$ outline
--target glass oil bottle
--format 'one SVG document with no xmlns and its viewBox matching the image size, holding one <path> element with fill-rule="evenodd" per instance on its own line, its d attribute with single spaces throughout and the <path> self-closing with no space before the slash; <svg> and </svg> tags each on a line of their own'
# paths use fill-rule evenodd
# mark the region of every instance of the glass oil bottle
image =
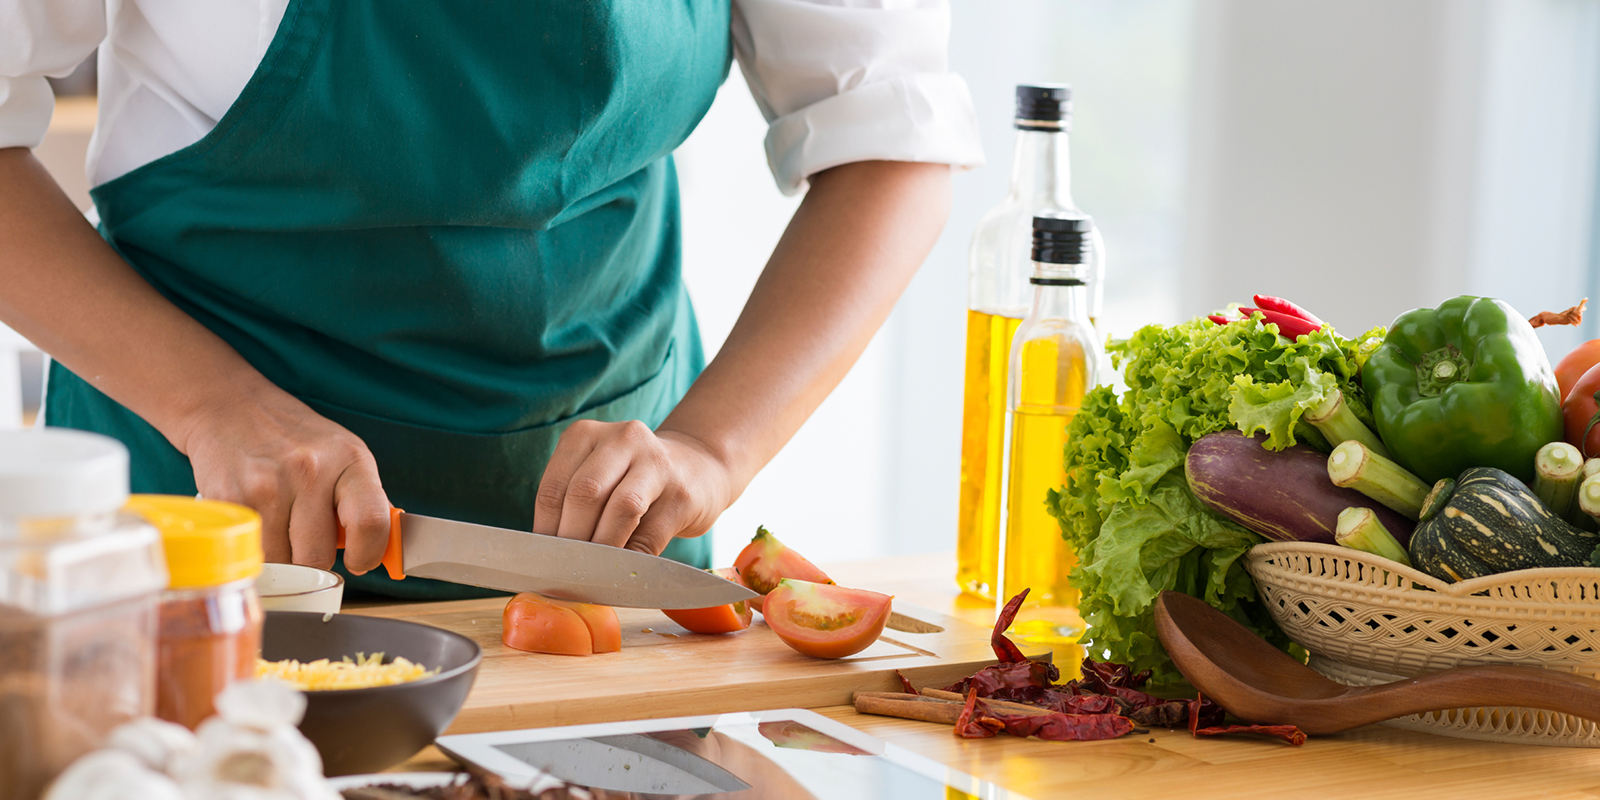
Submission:
<svg viewBox="0 0 1600 800">
<path fill-rule="evenodd" d="M 1071 89 L 1063 86 L 1017 86 L 1016 91 L 1016 138 L 1009 196 L 982 219 L 971 242 L 957 547 L 957 584 L 965 594 L 995 600 L 998 578 L 1004 435 L 1009 356 L 1012 338 L 1028 310 L 1030 265 L 1029 246 L 1032 219 L 1039 215 L 1065 217 L 1082 216 L 1071 199 L 1068 136 L 1071 126 Z M 1104 258 L 1098 232 L 1090 233 L 1094 256 L 1089 265 L 1089 315 L 1094 318 Z"/>
<path fill-rule="evenodd" d="M 1082 634 L 1084 625 L 1076 610 L 1078 592 L 1067 583 L 1078 559 L 1062 536 L 1058 521 L 1047 512 L 1046 494 L 1066 482 L 1063 459 L 1068 427 L 1088 391 L 1098 383 L 1102 351 L 1090 318 L 1090 280 L 1094 267 L 1093 221 L 1082 215 L 1070 217 L 1036 217 L 1032 222 L 1033 304 L 1015 334 L 1009 353 L 1008 407 L 999 599 L 1028 588 L 1029 597 L 1013 629 L 1023 639 L 1044 642 L 1074 641 Z"/>
</svg>

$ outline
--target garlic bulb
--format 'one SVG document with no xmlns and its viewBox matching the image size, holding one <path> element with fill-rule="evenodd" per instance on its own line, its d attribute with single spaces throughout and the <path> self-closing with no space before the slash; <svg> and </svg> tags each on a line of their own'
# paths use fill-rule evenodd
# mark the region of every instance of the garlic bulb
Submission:
<svg viewBox="0 0 1600 800">
<path fill-rule="evenodd" d="M 106 747 L 128 753 L 138 758 L 148 768 L 164 773 L 169 771 L 177 760 L 193 751 L 197 743 L 195 734 L 181 725 L 154 718 L 140 718 L 124 724 L 113 730 L 106 742 Z"/>
<path fill-rule="evenodd" d="M 295 726 L 304 710 L 304 696 L 284 683 L 273 681 L 256 681 L 232 685 L 215 700 L 219 715 L 206 720 L 197 731 L 198 746 L 176 764 L 172 773 L 190 797 L 214 800 L 338 800 L 339 795 L 324 781 L 319 753 Z"/>
<path fill-rule="evenodd" d="M 146 767 L 140 758 L 125 751 L 108 749 L 92 752 L 78 759 L 59 775 L 42 800 L 188 800 L 183 789 L 169 777 Z"/>
</svg>

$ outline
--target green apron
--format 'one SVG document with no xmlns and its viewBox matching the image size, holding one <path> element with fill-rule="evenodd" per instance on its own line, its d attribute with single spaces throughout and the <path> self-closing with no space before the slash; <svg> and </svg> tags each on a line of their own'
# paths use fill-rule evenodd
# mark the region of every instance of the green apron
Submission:
<svg viewBox="0 0 1600 800">
<path fill-rule="evenodd" d="M 230 344 L 266 377 L 362 438 L 374 454 L 391 503 L 413 512 L 524 530 L 532 525 L 536 487 L 561 431 L 575 419 L 662 421 L 703 366 L 703 355 L 682 278 L 676 180 L 670 155 L 707 111 L 729 66 L 729 0 L 541 0 L 429 3 L 392 0 L 293 0 L 257 71 L 215 129 L 198 142 L 94 189 L 103 237 L 158 291 Z M 131 449 L 133 491 L 194 494 L 191 464 L 148 424 L 56 363 L 48 379 L 47 424 L 102 432 L 123 440 Z M 377 572 L 353 579 L 354 587 L 401 597 L 471 596 L 480 590 L 418 579 L 393 582 Z M 710 543 L 704 538 L 673 541 L 666 555 L 708 567 Z"/>
</svg>

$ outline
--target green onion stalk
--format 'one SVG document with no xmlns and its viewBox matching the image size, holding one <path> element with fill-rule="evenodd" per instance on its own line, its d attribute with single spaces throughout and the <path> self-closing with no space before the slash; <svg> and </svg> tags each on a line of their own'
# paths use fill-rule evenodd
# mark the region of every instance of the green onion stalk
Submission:
<svg viewBox="0 0 1600 800">
<path fill-rule="evenodd" d="M 1344 401 L 1343 392 L 1334 388 L 1322 404 L 1306 413 L 1303 418 L 1325 436 L 1330 445 L 1338 445 L 1346 441 L 1358 441 L 1380 456 L 1388 457 L 1389 453 L 1375 432 L 1360 420 Z"/>
<path fill-rule="evenodd" d="M 1385 558 L 1412 567 L 1407 553 L 1392 534 L 1381 522 L 1371 509 L 1363 507 L 1349 507 L 1340 513 L 1337 519 L 1335 539 L 1338 544 Z"/>
<path fill-rule="evenodd" d="M 1584 461 L 1579 449 L 1565 442 L 1550 442 L 1536 452 L 1534 492 L 1554 515 L 1565 518 L 1570 516 L 1578 487 L 1584 476 Z"/>
<path fill-rule="evenodd" d="M 1327 464 L 1329 478 L 1337 486 L 1351 488 L 1413 520 L 1418 519 L 1429 491 L 1428 485 L 1393 461 L 1376 453 L 1362 442 L 1352 439 L 1339 444 L 1330 455 Z"/>
</svg>

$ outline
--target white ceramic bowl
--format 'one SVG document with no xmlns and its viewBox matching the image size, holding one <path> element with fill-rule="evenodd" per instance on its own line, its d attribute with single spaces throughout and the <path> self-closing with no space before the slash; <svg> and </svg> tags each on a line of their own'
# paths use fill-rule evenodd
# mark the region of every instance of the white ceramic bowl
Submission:
<svg viewBox="0 0 1600 800">
<path fill-rule="evenodd" d="M 338 613 L 341 607 L 344 582 L 342 576 L 329 571 L 292 564 L 266 563 L 255 584 L 263 610 L 316 612 L 327 614 Z"/>
</svg>

